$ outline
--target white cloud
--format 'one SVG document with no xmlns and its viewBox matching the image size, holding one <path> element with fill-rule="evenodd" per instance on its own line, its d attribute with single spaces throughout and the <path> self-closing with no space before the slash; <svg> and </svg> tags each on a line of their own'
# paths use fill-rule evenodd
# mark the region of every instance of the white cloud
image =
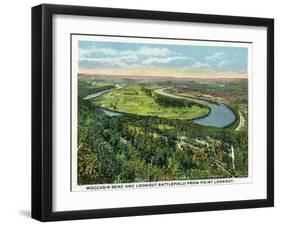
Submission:
<svg viewBox="0 0 281 226">
<path fill-rule="evenodd" d="M 128 54 L 128 56 L 108 57 L 88 58 L 80 58 L 80 62 L 85 62 L 92 63 L 92 65 L 104 65 L 111 66 L 126 67 L 135 66 L 148 65 L 152 66 L 155 64 L 165 64 L 169 63 L 173 61 L 181 60 L 185 60 L 189 58 L 180 56 L 166 57 L 158 58 L 156 57 L 144 58 L 144 60 L 140 62 L 138 62 L 138 57 L 134 55 L 129 56 Z"/>
<path fill-rule="evenodd" d="M 197 60 L 194 64 L 183 67 L 183 70 L 207 70 L 211 69 L 211 65 L 209 63 L 205 63 L 198 61 Z"/>
<path fill-rule="evenodd" d="M 167 48 L 159 48 L 144 46 L 134 51 L 133 50 L 119 51 L 115 49 L 111 48 L 97 48 L 96 46 L 92 46 L 89 48 L 79 48 L 79 58 L 80 62 L 89 66 L 110 66 L 125 67 L 146 65 L 153 66 L 153 64 L 167 64 L 173 61 L 181 60 L 193 60 L 192 58 L 184 57 L 180 54 L 170 50 Z"/>
<path fill-rule="evenodd" d="M 197 62 L 194 63 L 196 64 L 192 65 L 196 68 L 209 68 L 210 66 L 210 64 L 197 61 Z"/>
<path fill-rule="evenodd" d="M 110 48 L 96 48 L 94 51 L 94 52 L 101 53 L 105 55 L 114 56 L 118 55 L 118 51 L 115 50 Z"/>
<path fill-rule="evenodd" d="M 230 62 L 225 60 L 220 61 L 217 65 L 217 67 L 221 68 L 222 67 L 229 65 Z"/>
<path fill-rule="evenodd" d="M 124 51 L 118 51 L 112 48 L 98 48 L 95 46 L 90 47 L 92 48 L 80 48 L 79 51 L 79 57 L 88 57 L 95 56 L 95 54 L 101 54 L 105 56 L 103 57 L 116 56 L 138 56 L 143 57 L 147 56 L 160 57 L 174 56 L 178 54 L 172 51 L 167 48 L 156 48 L 148 47 L 144 46 L 139 49 L 134 51 L 130 50 Z"/>
<path fill-rule="evenodd" d="M 92 48 L 80 48 L 79 51 L 79 57 L 90 57 L 91 55 L 100 54 L 107 56 L 114 56 L 118 55 L 118 51 L 114 50 L 116 49 L 108 48 L 98 48 L 94 46 L 90 47 Z"/>
<path fill-rule="evenodd" d="M 223 59 L 225 55 L 224 52 L 216 52 L 216 53 L 210 56 L 206 56 L 205 59 L 205 60 L 213 62 L 216 61 L 222 60 Z"/>
<path fill-rule="evenodd" d="M 87 57 L 92 49 L 87 49 L 89 48 L 85 49 L 87 48 L 79 48 L 78 54 L 79 52 L 79 58 L 82 58 Z"/>
<path fill-rule="evenodd" d="M 231 59 L 227 60 L 223 60 L 219 62 L 218 61 L 217 67 L 221 68 L 228 67 L 232 65 L 235 65 L 235 59 Z"/>
<path fill-rule="evenodd" d="M 110 57 L 112 58 L 107 57 L 105 58 L 80 58 L 80 60 L 78 61 L 91 64 L 94 66 L 101 65 L 113 66 L 122 67 L 128 67 L 129 65 L 123 60 L 125 59 L 121 59 L 118 57 Z"/>
<path fill-rule="evenodd" d="M 188 58 L 186 57 L 179 56 L 176 56 L 172 57 L 158 58 L 154 57 L 148 58 L 142 61 L 141 63 L 145 65 L 149 65 L 157 63 L 160 64 L 164 64 L 169 63 L 173 61 L 180 60 L 184 60 Z"/>
<path fill-rule="evenodd" d="M 145 47 L 145 46 L 141 48 L 135 52 L 137 55 L 150 56 L 166 57 L 168 56 L 177 55 L 176 53 L 172 51 L 167 48 L 157 48 Z"/>
</svg>

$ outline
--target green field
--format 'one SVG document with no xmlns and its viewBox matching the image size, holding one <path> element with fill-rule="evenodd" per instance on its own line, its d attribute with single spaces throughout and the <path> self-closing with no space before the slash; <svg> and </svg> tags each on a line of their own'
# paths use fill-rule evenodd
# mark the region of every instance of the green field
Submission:
<svg viewBox="0 0 281 226">
<path fill-rule="evenodd" d="M 117 89 L 111 92 L 105 94 L 94 99 L 93 102 L 99 106 L 103 108 L 124 113 L 134 114 L 144 116 L 156 116 L 161 118 L 176 119 L 191 119 L 201 117 L 208 114 L 209 110 L 208 108 L 198 104 L 189 101 L 183 100 L 178 100 L 178 104 L 174 99 L 166 97 L 161 96 L 154 93 L 153 90 L 145 88 L 139 85 L 127 85 L 121 89 Z"/>
</svg>

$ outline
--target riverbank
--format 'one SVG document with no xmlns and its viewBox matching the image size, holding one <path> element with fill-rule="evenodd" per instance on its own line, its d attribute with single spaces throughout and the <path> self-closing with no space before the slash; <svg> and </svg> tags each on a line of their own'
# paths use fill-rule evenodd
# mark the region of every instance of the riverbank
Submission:
<svg viewBox="0 0 281 226">
<path fill-rule="evenodd" d="M 232 109 L 226 105 L 222 103 L 215 103 L 205 100 L 199 99 L 199 98 L 180 96 L 178 95 L 165 92 L 165 90 L 169 90 L 169 87 L 165 88 L 162 88 L 154 91 L 157 93 L 163 95 L 165 95 L 179 99 L 184 99 L 196 102 L 196 103 L 209 107 L 210 111 L 210 113 L 205 117 L 200 118 L 193 121 L 195 123 L 206 126 L 210 126 L 222 128 L 227 127 L 235 122 L 236 118 L 236 116 Z"/>
</svg>

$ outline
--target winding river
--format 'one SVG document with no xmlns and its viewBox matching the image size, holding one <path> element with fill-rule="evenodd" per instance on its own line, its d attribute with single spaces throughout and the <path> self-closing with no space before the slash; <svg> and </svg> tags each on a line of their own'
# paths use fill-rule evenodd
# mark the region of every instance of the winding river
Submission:
<svg viewBox="0 0 281 226">
<path fill-rule="evenodd" d="M 89 99 L 97 97 L 105 93 L 110 92 L 115 89 L 117 88 L 113 88 L 111 89 L 110 89 L 94 93 L 87 96 L 82 99 L 85 100 L 89 100 Z"/>
<path fill-rule="evenodd" d="M 196 98 L 195 98 L 180 96 L 173 94 L 167 93 L 164 91 L 170 88 L 162 88 L 157 90 L 156 89 L 156 93 L 174 98 L 180 99 L 184 99 L 192 101 L 206 106 L 210 108 L 210 113 L 205 117 L 198 119 L 193 120 L 194 123 L 206 126 L 210 126 L 217 127 L 221 128 L 229 125 L 235 121 L 236 117 L 233 111 L 227 106 L 223 104 L 212 103 L 208 101 Z"/>
<path fill-rule="evenodd" d="M 184 99 L 192 101 L 202 105 L 204 105 L 210 108 L 210 113 L 206 116 L 199 119 L 197 119 L 193 120 L 194 123 L 206 126 L 220 127 L 219 128 L 225 127 L 229 125 L 235 121 L 236 117 L 233 111 L 227 106 L 221 103 L 219 104 L 200 99 L 176 95 L 165 92 L 165 90 L 169 89 L 169 87 L 167 88 L 163 88 L 155 90 L 156 93 L 170 97 L 178 99 Z M 82 99 L 87 100 L 97 97 L 113 90 L 117 88 L 112 88 L 114 89 L 111 89 L 95 93 L 89 95 Z M 123 113 L 116 112 L 102 109 L 102 110 L 106 115 L 111 116 L 119 116 L 123 114 Z"/>
</svg>

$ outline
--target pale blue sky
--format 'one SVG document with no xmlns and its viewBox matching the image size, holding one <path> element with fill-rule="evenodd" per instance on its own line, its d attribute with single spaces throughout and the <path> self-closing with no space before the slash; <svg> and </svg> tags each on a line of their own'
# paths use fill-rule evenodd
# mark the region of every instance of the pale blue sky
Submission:
<svg viewBox="0 0 281 226">
<path fill-rule="evenodd" d="M 242 72 L 247 72 L 247 64 L 248 52 L 247 48 L 241 47 L 204 46 L 188 45 L 153 44 L 114 42 L 88 41 L 80 41 L 78 42 L 79 54 L 79 69 L 96 69 L 103 68 L 110 69 L 118 69 L 146 67 L 151 68 L 167 68 L 191 71 L 219 71 Z"/>
</svg>

